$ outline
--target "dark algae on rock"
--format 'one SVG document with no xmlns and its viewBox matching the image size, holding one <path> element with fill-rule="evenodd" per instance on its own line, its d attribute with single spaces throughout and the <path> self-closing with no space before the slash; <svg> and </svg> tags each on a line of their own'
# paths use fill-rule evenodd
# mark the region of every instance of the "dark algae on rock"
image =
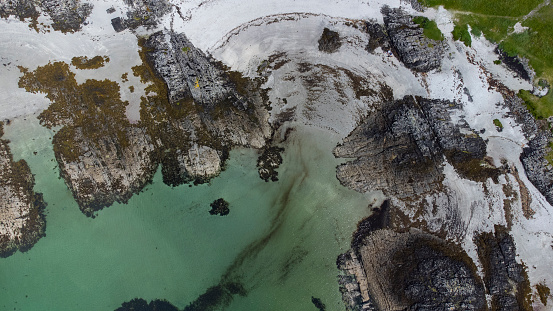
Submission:
<svg viewBox="0 0 553 311">
<path fill-rule="evenodd" d="M 265 147 L 262 152 L 257 161 L 258 172 L 261 179 L 267 182 L 270 180 L 273 181 L 278 181 L 278 173 L 277 168 L 282 164 L 283 160 L 281 154 L 285 149 L 277 146 L 271 146 L 269 147 Z"/>
<path fill-rule="evenodd" d="M 179 309 L 166 300 L 153 300 L 149 303 L 145 300 L 140 298 L 136 298 L 124 303 L 118 308 L 114 311 L 179 311 Z"/>
<path fill-rule="evenodd" d="M 219 198 L 210 204 L 211 210 L 208 212 L 212 215 L 216 215 L 223 216 L 228 215 L 230 211 L 229 208 L 229 203 L 222 198 Z"/>
<path fill-rule="evenodd" d="M 46 222 L 44 212 L 46 204 L 43 200 L 42 194 L 34 192 L 34 178 L 25 160 L 14 161 L 7 140 L 0 139 L 0 253 L 0 257 L 6 257 L 18 250 L 24 252 L 30 249 L 40 238 L 45 236 Z M 3 136 L 3 123 L 0 121 L 0 138 Z"/>
</svg>

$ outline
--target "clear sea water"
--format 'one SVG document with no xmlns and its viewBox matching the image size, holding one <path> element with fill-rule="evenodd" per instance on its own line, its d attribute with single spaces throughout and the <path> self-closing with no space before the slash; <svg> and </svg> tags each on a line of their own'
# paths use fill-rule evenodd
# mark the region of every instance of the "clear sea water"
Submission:
<svg viewBox="0 0 553 311">
<path fill-rule="evenodd" d="M 17 253 L 7 258 L 0 258 L 0 310 L 113 310 L 131 298 L 165 299 L 182 309 L 211 287 L 219 284 L 222 280 L 242 283 L 247 292 L 245 297 L 236 296 L 223 310 L 318 310 L 311 301 L 312 296 L 320 298 L 329 310 L 344 310 L 337 281 L 336 257 L 349 248 L 350 239 L 358 221 L 370 214 L 369 206 L 376 196 L 360 194 L 341 186 L 335 177 L 335 168 L 339 161 L 330 153 L 339 138 L 321 130 L 302 128 L 293 133 L 285 146 L 284 162 L 279 171 L 279 182 L 267 183 L 259 178 L 255 166 L 257 155 L 255 150 L 239 149 L 232 151 L 226 170 L 208 184 L 191 187 L 185 185 L 173 188 L 163 185 L 159 169 L 150 185 L 126 204 L 116 204 L 99 212 L 95 219 L 83 216 L 59 174 L 51 146 L 52 132 L 40 126 L 33 116 L 25 120 L 15 120 L 5 129 L 15 158 L 27 160 L 36 179 L 35 191 L 43 193 L 48 206 L 46 235 L 27 253 Z M 209 215 L 209 204 L 220 196 L 230 203 L 230 215 L 221 217 Z"/>
</svg>

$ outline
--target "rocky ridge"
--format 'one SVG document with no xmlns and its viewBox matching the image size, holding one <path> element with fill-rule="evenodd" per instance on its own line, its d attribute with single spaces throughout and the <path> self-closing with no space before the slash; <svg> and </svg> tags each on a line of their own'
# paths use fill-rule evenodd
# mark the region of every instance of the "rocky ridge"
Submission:
<svg viewBox="0 0 553 311">
<path fill-rule="evenodd" d="M 392 47 L 406 67 L 419 72 L 427 72 L 440 67 L 442 58 L 443 58 L 445 49 L 444 44 L 440 41 L 430 39 L 423 34 L 424 29 L 413 21 L 413 16 L 405 13 L 406 12 L 399 8 L 392 9 L 386 6 L 381 9 L 384 16 L 384 24 Z"/>
<path fill-rule="evenodd" d="M 461 119 L 453 123 L 450 116 L 460 109 L 459 105 L 453 102 L 441 100 L 431 100 L 419 97 L 407 96 L 402 99 L 386 103 L 376 112 L 369 115 L 334 151 L 335 157 L 356 158 L 356 160 L 340 165 L 337 170 L 337 177 L 343 185 L 360 192 L 382 190 L 388 195 L 400 198 L 411 198 L 429 193 L 436 189 L 443 179 L 442 163 L 446 158 L 454 165 L 460 174 L 474 178 L 488 177 L 475 175 L 470 166 L 476 166 L 480 169 L 478 174 L 493 174 L 494 170 L 482 168 L 484 157 L 486 153 L 486 145 L 482 138 L 468 126 L 465 120 Z"/>
<path fill-rule="evenodd" d="M 30 249 L 41 237 L 45 236 L 46 223 L 44 213 L 44 209 L 46 205 L 42 198 L 42 194 L 33 192 L 34 182 L 34 177 L 31 173 L 27 164 L 24 160 L 14 161 L 7 140 L 0 139 L 0 257 L 5 257 L 10 255 L 19 249 L 24 252 Z M 0 121 L 0 137 L 3 135 L 3 125 Z"/>
</svg>

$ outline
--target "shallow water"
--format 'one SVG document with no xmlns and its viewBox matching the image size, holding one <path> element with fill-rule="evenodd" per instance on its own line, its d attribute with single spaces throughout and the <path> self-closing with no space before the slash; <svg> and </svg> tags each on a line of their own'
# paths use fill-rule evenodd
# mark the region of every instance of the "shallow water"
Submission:
<svg viewBox="0 0 553 311">
<path fill-rule="evenodd" d="M 155 176 L 153 182 L 126 204 L 116 204 L 99 212 L 95 219 L 88 218 L 81 213 L 59 174 L 50 142 L 52 133 L 38 124 L 36 118 L 30 117 L 25 120 L 15 120 L 5 129 L 15 158 L 27 160 L 36 179 L 35 191 L 42 192 L 47 203 L 47 234 L 27 253 L 18 253 L 0 260 L 0 310 L 112 310 L 136 296 L 146 299 L 166 299 L 182 309 L 211 287 L 226 282 L 237 282 L 243 285 L 247 295 L 235 297 L 222 306 L 226 310 L 317 310 L 310 300 L 312 296 L 320 298 L 329 310 L 344 310 L 335 276 L 339 275 L 335 265 L 337 255 L 349 248 L 350 237 L 358 221 L 370 213 L 368 206 L 376 197 L 360 194 L 342 187 L 335 177 L 335 167 L 339 162 L 330 153 L 338 138 L 326 132 L 305 128 L 292 134 L 285 147 L 284 162 L 279 171 L 279 182 L 267 183 L 259 179 L 255 166 L 257 155 L 255 150 L 241 149 L 232 151 L 226 170 L 209 184 L 191 187 L 187 185 L 171 188 L 162 183 L 160 170 Z M 230 202 L 230 214 L 222 217 L 208 214 L 210 202 L 221 197 Z"/>
</svg>

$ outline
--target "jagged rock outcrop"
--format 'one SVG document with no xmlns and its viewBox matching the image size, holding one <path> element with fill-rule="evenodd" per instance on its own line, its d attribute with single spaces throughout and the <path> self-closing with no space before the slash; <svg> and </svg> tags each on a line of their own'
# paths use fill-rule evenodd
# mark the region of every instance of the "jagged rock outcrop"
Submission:
<svg viewBox="0 0 553 311">
<path fill-rule="evenodd" d="M 34 178 L 27 164 L 24 160 L 14 161 L 7 141 L 0 139 L 0 257 L 5 257 L 11 255 L 18 249 L 23 252 L 29 250 L 41 237 L 45 236 L 45 231 L 46 223 L 44 213 L 45 204 L 42 198 L 42 194 L 33 192 L 34 182 Z M 0 121 L 0 138 L 3 134 L 2 129 L 3 125 Z"/>
<path fill-rule="evenodd" d="M 339 279 L 342 295 L 347 310 L 486 310 L 486 300 L 482 281 L 476 272 L 476 267 L 470 258 L 460 246 L 445 241 L 437 237 L 417 229 L 395 230 L 387 217 L 389 210 L 388 203 L 384 203 L 380 210 L 376 210 L 374 214 L 360 223 L 352 241 L 352 249 L 338 257 L 337 264 L 342 273 Z"/>
<path fill-rule="evenodd" d="M 281 154 L 285 149 L 277 146 L 272 146 L 264 149 L 262 153 L 258 158 L 257 163 L 258 171 L 260 178 L 267 182 L 270 180 L 273 181 L 278 181 L 278 172 L 277 170 L 283 161 Z"/>
<path fill-rule="evenodd" d="M 138 193 L 151 179 L 157 167 L 157 163 L 153 159 L 155 144 L 142 128 L 130 127 L 125 130 L 123 139 L 116 135 L 105 135 L 97 141 L 88 138 L 81 128 L 68 128 L 73 141 L 73 146 L 81 151 L 78 160 L 68 159 L 65 152 L 59 151 L 55 153 L 60 168 L 60 172 L 83 213 L 89 216 L 93 216 L 94 212 L 111 205 L 115 202 L 126 203 L 134 193 Z M 55 135 L 52 143 L 56 146 L 63 145 L 66 135 Z"/>
<path fill-rule="evenodd" d="M 532 310 L 531 303 L 531 290 L 527 275 L 523 266 L 516 261 L 517 254 L 515 244 L 513 239 L 506 228 L 501 226 L 495 226 L 495 232 L 484 232 L 475 237 L 479 258 L 482 263 L 484 272 L 484 280 L 488 294 L 492 295 L 491 310 Z"/>
<path fill-rule="evenodd" d="M 460 108 L 455 102 L 443 100 L 431 100 L 419 97 L 406 96 L 402 99 L 383 104 L 380 110 L 369 115 L 334 151 L 335 157 L 356 158 L 356 160 L 340 165 L 337 169 L 337 177 L 343 185 L 360 192 L 382 190 L 385 194 L 401 198 L 411 198 L 430 192 L 438 187 L 443 178 L 441 163 L 445 157 L 455 167 L 460 175 L 475 179 L 493 177 L 496 172 L 493 168 L 486 168 L 482 161 L 486 153 L 486 144 L 478 134 L 469 127 L 465 120 L 461 119 L 454 123 L 450 117 Z"/>
<path fill-rule="evenodd" d="M 30 18 L 34 19 L 36 24 L 36 18 L 43 12 L 49 15 L 53 22 L 52 26 L 54 30 L 58 30 L 64 32 L 72 32 L 79 31 L 94 7 L 89 3 L 83 3 L 79 0 L 43 0 L 39 1 L 27 0 L 4 0 L 0 2 L 0 16 L 5 17 L 12 15 L 19 17 L 21 19 Z"/>
<path fill-rule="evenodd" d="M 131 29 L 135 29 L 142 25 L 148 28 L 156 26 L 159 19 L 172 10 L 172 5 L 166 0 L 124 0 L 124 2 L 129 8 L 126 18 L 118 17 L 111 20 L 112 25 L 115 31 L 119 32 L 128 28 Z"/>
<path fill-rule="evenodd" d="M 386 6 L 382 10 L 384 17 L 384 22 L 392 47 L 406 67 L 419 72 L 426 72 L 440 67 L 442 59 L 444 55 L 444 44 L 440 41 L 430 39 L 424 35 L 424 29 L 413 21 L 413 16 L 407 14 L 401 9 L 396 8 L 392 9 Z"/>
<path fill-rule="evenodd" d="M 340 37 L 338 33 L 327 28 L 324 28 L 323 32 L 319 40 L 318 41 L 318 49 L 321 51 L 328 53 L 333 53 L 338 51 L 342 44 L 340 40 Z"/>
<path fill-rule="evenodd" d="M 529 141 L 528 146 L 524 148 L 520 158 L 528 178 L 532 183 L 544 196 L 550 204 L 553 204 L 553 167 L 546 158 L 547 153 L 550 148 L 550 141 L 552 138 L 550 132 L 540 131 Z"/>
<path fill-rule="evenodd" d="M 221 64 L 215 61 L 193 46 L 184 34 L 179 34 L 169 31 L 161 31 L 152 35 L 143 43 L 145 59 L 151 70 L 151 76 L 159 77 L 158 88 L 159 93 L 164 93 L 162 101 L 166 111 L 162 112 L 159 108 L 151 109 L 149 117 L 153 120 L 161 117 L 167 121 L 160 125 L 147 125 L 156 132 L 155 136 L 159 136 L 165 151 L 162 161 L 163 165 L 164 179 L 168 184 L 177 185 L 189 179 L 204 180 L 217 174 L 231 146 L 245 146 L 259 148 L 264 146 L 272 131 L 268 122 L 269 115 L 255 81 L 242 77 L 237 73 L 230 72 Z M 193 156 L 199 152 L 206 156 L 201 159 Z M 182 138 L 173 140 L 174 135 Z M 159 100 L 151 98 L 147 101 Z"/>
</svg>

